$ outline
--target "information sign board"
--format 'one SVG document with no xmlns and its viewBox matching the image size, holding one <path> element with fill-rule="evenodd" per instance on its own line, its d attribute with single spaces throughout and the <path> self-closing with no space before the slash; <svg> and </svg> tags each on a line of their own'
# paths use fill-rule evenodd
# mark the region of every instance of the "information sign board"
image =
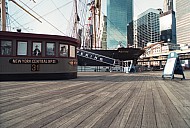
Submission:
<svg viewBox="0 0 190 128">
<path fill-rule="evenodd" d="M 182 80 L 183 79 L 185 79 L 185 78 L 181 64 L 181 63 L 178 56 L 176 52 L 171 52 L 168 56 L 168 57 L 164 70 L 162 77 L 163 79 L 167 77 L 171 77 L 169 78 L 174 79 L 174 74 L 178 74 L 183 76 Z"/>
<path fill-rule="evenodd" d="M 173 74 L 174 66 L 175 66 L 176 58 L 169 58 L 167 61 L 167 62 L 164 69 L 164 74 Z"/>
</svg>

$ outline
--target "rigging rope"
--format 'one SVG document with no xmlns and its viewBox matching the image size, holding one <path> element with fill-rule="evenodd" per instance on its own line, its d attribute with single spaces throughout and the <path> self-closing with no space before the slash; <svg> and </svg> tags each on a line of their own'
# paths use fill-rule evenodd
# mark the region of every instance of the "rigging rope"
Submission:
<svg viewBox="0 0 190 128">
<path fill-rule="evenodd" d="M 69 21 L 65 16 L 56 5 L 53 1 L 53 0 L 50 1 L 54 4 L 54 5 L 56 8 L 64 18 L 65 19 L 66 19 L 69 24 Z"/>
<path fill-rule="evenodd" d="M 40 17 L 42 18 L 58 10 L 59 9 L 64 7 L 70 4 L 71 3 L 73 2 L 72 1 L 68 2 L 65 4 L 47 13 L 37 18 L 41 18 Z M 24 24 L 25 25 L 32 23 L 33 23 L 34 20 L 31 21 Z"/>
<path fill-rule="evenodd" d="M 32 7 L 31 9 L 34 9 L 35 7 L 39 6 L 41 3 L 46 0 L 43 0 L 39 3 L 34 6 L 34 7 Z M 12 14 L 13 17 L 15 14 L 18 14 L 19 12 L 23 11 L 19 8 L 19 10 L 17 10 L 15 13 Z M 20 19 L 22 17 L 26 14 L 24 13 L 22 15 L 16 18 L 16 20 Z M 28 6 L 27 4 L 29 3 L 29 2 L 26 3 L 27 6 Z M 13 22 L 15 22 L 13 21 Z M 29 5 L 30 6 L 30 5 Z M 11 23 L 12 23 L 12 22 Z"/>
<path fill-rule="evenodd" d="M 26 28 L 22 25 L 15 19 L 10 15 L 9 14 L 10 18 L 11 18 L 19 25 L 25 30 L 29 32 Z"/>
</svg>

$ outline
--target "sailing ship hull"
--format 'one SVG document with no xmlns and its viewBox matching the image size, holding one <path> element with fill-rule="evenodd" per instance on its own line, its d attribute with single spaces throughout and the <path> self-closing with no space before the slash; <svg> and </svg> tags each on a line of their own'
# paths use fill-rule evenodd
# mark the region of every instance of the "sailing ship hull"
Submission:
<svg viewBox="0 0 190 128">
<path fill-rule="evenodd" d="M 137 48 L 119 48 L 116 50 L 86 50 L 86 51 L 94 53 L 108 57 L 122 61 L 129 60 L 133 60 L 135 64 L 137 61 L 138 57 L 144 53 L 144 50 Z M 76 56 L 78 57 L 78 65 L 81 66 L 108 66 L 109 64 L 102 63 L 91 59 L 85 58 L 80 56 Z"/>
</svg>

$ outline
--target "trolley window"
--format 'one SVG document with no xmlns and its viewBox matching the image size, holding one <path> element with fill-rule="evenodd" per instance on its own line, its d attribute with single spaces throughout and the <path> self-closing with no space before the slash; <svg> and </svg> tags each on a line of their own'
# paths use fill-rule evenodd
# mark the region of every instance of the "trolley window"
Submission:
<svg viewBox="0 0 190 128">
<path fill-rule="evenodd" d="M 33 42 L 32 51 L 32 55 L 35 56 L 41 56 L 42 46 L 41 47 L 42 43 L 38 42 Z"/>
<path fill-rule="evenodd" d="M 12 41 L 8 41 L 2 40 L 0 45 L 1 49 L 1 55 L 6 55 L 4 56 L 11 55 L 12 55 Z"/>
<path fill-rule="evenodd" d="M 17 55 L 27 55 L 27 42 L 22 41 L 18 41 L 17 44 Z"/>
<path fill-rule="evenodd" d="M 61 57 L 68 57 L 68 45 L 64 44 L 60 44 L 59 47 L 59 52 Z"/>
<path fill-rule="evenodd" d="M 70 57 L 75 58 L 76 56 L 76 51 L 75 46 L 70 45 Z"/>
<path fill-rule="evenodd" d="M 55 43 L 46 43 L 46 55 L 51 56 L 55 56 Z"/>
</svg>

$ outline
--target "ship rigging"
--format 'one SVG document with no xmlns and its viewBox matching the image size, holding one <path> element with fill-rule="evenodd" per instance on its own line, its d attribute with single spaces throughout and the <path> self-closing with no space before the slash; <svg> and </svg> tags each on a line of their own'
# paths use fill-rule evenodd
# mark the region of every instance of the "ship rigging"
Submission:
<svg viewBox="0 0 190 128">
<path fill-rule="evenodd" d="M 66 34 L 64 32 L 60 31 L 59 27 L 55 27 L 55 25 L 51 23 L 51 22 L 44 18 L 45 15 L 40 15 L 34 11 L 32 11 L 37 17 L 31 14 L 30 15 L 39 21 L 42 21 L 38 19 L 41 19 L 46 22 L 57 30 L 64 35 L 66 35 L 70 37 L 75 38 L 80 41 L 80 45 L 78 48 L 79 53 L 84 53 L 79 51 L 82 49 L 87 50 L 88 54 L 91 54 L 91 56 L 95 55 L 100 54 L 100 56 L 104 56 L 122 61 L 131 59 L 136 61 L 139 56 L 144 52 L 144 50 L 132 48 L 126 48 L 122 47 L 122 42 L 117 41 L 120 47 L 119 49 L 108 50 L 105 48 L 104 50 L 102 47 L 102 41 L 101 37 L 103 32 L 102 28 L 106 26 L 102 26 L 102 22 L 101 21 L 104 16 L 104 13 L 102 13 L 102 1 L 100 0 L 82 0 L 76 1 L 78 0 L 73 0 L 69 2 L 59 7 L 55 4 L 56 10 L 58 10 L 63 16 L 65 15 L 61 12 L 60 8 L 67 5 L 71 3 L 73 3 L 73 5 L 70 20 L 67 20 L 68 24 L 69 23 Z M 86 59 L 92 59 L 90 58 L 86 58 L 83 56 L 78 56 L 78 60 L 81 65 L 85 64 L 89 61 Z M 27 6 L 26 6 L 29 10 L 33 10 Z M 54 11 L 46 13 L 49 14 Z M 68 12 L 65 9 L 64 12 Z M 51 0 L 52 4 L 54 2 Z M 16 0 L 12 0 L 10 1 L 14 1 Z M 21 8 L 24 10 L 26 9 Z M 126 38 L 125 35 L 124 38 Z M 1 0 L 4 1 L 6 0 Z M 2 11 L 3 13 L 3 8 Z"/>
</svg>

